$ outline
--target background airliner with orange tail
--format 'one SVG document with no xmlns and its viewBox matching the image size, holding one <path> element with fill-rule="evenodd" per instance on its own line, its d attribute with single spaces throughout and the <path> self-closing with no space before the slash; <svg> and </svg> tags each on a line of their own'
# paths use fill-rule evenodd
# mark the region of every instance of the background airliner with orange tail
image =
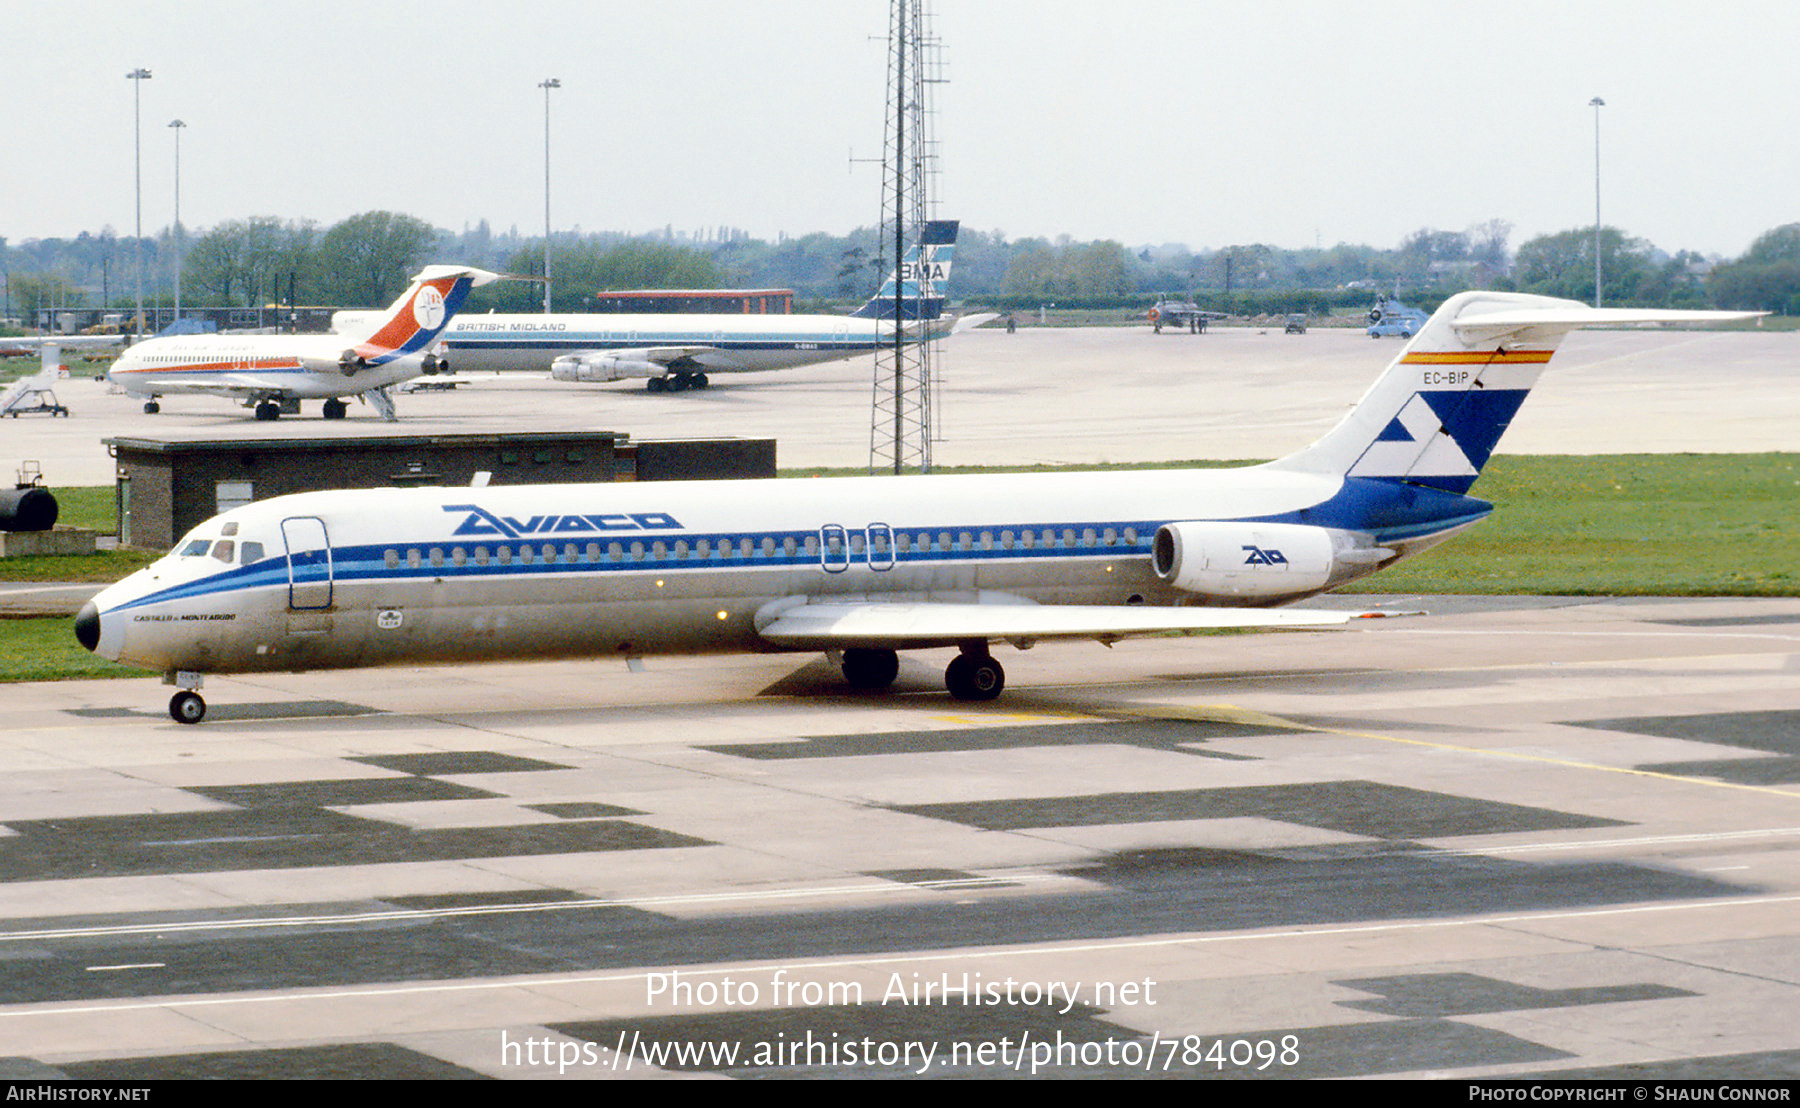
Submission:
<svg viewBox="0 0 1800 1108">
<path fill-rule="evenodd" d="M 394 384 L 448 368 L 445 360 L 431 349 L 472 288 L 499 279 L 497 274 L 465 266 L 432 265 L 417 275 L 407 291 L 357 335 L 212 335 L 156 337 L 130 347 L 116 361 L 107 378 L 133 396 L 144 397 L 146 413 L 159 411 L 158 397 L 168 394 L 209 394 L 241 399 L 263 421 L 297 411 L 301 399 L 324 399 L 323 414 L 326 419 L 342 419 L 348 410 L 342 397 L 357 396 L 371 404 L 387 420 L 395 419 L 395 408 L 386 390 Z"/>
</svg>

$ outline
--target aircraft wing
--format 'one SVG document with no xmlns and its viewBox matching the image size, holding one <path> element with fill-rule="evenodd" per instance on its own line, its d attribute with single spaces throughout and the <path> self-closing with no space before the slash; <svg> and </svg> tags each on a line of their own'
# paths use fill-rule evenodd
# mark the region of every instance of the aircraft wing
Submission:
<svg viewBox="0 0 1800 1108">
<path fill-rule="evenodd" d="M 122 335 L 69 335 L 0 337 L 0 350 L 13 350 L 34 351 L 46 346 L 56 346 L 68 349 L 93 349 L 117 346 L 123 346 L 127 336 Z"/>
<path fill-rule="evenodd" d="M 759 635 L 773 645 L 806 649 L 836 649 L 861 645 L 894 648 L 954 645 L 971 640 L 1005 640 L 1021 647 L 1052 639 L 1091 639 L 1104 642 L 1152 634 L 1223 629 L 1319 627 L 1341 625 L 1357 619 L 1419 614 L 1415 612 L 1353 611 L 1283 608 L 1174 607 L 1077 605 L 1042 605 L 1034 603 L 908 602 L 833 600 L 817 602 L 795 599 L 768 604 L 755 617 Z"/>
<path fill-rule="evenodd" d="M 626 349 L 606 349 L 603 354 L 619 360 L 633 360 L 650 362 L 666 366 L 682 363 L 692 363 L 712 368 L 729 369 L 741 368 L 741 363 L 728 352 L 714 346 L 702 345 L 666 346 Z"/>
</svg>

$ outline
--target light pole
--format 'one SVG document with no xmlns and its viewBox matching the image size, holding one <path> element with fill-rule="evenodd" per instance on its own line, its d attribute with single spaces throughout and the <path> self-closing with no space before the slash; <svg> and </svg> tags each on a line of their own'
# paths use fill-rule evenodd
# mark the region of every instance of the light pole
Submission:
<svg viewBox="0 0 1800 1108">
<path fill-rule="evenodd" d="M 547 78 L 538 85 L 544 90 L 545 106 L 545 234 L 543 272 L 544 295 L 543 310 L 546 315 L 551 313 L 551 230 L 550 207 L 550 90 L 562 87 L 558 78 Z"/>
<path fill-rule="evenodd" d="M 174 319 L 178 323 L 181 318 L 182 284 L 182 257 L 183 249 L 182 230 L 179 213 L 180 167 L 180 137 L 182 130 L 187 126 L 183 120 L 175 119 L 168 126 L 174 131 L 175 145 L 174 210 L 175 263 L 174 297 Z"/>
<path fill-rule="evenodd" d="M 1594 242 L 1595 288 L 1594 304 L 1596 308 L 1602 306 L 1601 215 L 1600 168 L 1600 109 L 1605 103 L 1603 99 L 1597 96 L 1590 100 L 1589 105 L 1594 111 L 1595 159 L 1595 219 Z"/>
<path fill-rule="evenodd" d="M 136 285 L 136 319 L 134 323 L 134 338 L 140 337 L 143 326 L 143 271 L 141 203 L 141 81 L 152 78 L 149 69 L 139 67 L 125 76 L 134 82 L 134 124 L 136 232 L 134 242 L 134 254 L 137 272 Z"/>
</svg>

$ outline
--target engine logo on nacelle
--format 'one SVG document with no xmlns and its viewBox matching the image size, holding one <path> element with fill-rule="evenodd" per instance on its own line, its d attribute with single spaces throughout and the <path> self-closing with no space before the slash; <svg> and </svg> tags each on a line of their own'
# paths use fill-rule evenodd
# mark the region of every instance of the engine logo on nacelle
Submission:
<svg viewBox="0 0 1800 1108">
<path fill-rule="evenodd" d="M 1289 564 L 1287 559 L 1280 550 L 1260 548 L 1254 545 L 1245 545 L 1241 548 L 1248 553 L 1243 564 L 1247 565 L 1284 566 Z"/>
</svg>

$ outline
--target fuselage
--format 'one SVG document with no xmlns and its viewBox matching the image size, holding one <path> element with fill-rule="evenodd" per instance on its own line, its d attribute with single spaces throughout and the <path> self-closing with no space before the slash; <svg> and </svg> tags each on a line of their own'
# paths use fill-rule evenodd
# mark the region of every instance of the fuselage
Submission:
<svg viewBox="0 0 1800 1108">
<path fill-rule="evenodd" d="M 391 355 L 368 359 L 370 364 L 346 375 L 339 364 L 347 342 L 340 336 L 246 335 L 238 336 L 182 336 L 150 339 L 127 348 L 108 372 L 108 379 L 134 395 L 204 394 L 219 395 L 285 395 L 307 399 L 349 396 L 416 377 L 421 372 L 420 357 Z"/>
<path fill-rule="evenodd" d="M 1265 520 L 1332 530 L 1403 555 L 1481 519 L 1490 506 L 1464 497 L 1381 505 L 1385 486 L 1252 466 L 1236 470 L 362 490 L 297 494 L 233 509 L 196 529 L 168 556 L 99 594 L 98 654 L 160 671 L 296 670 L 433 661 L 760 650 L 758 612 L 786 597 L 976 600 L 992 593 L 1044 604 L 1116 605 L 1244 602 L 1175 591 L 1151 570 L 1151 545 L 1159 527 L 1174 520 Z M 1374 570 L 1366 562 L 1256 603 L 1283 604 Z"/>
<path fill-rule="evenodd" d="M 778 370 L 848 358 L 873 352 L 879 344 L 894 342 L 892 321 L 829 315 L 746 315 L 701 313 L 659 315 L 563 314 L 553 315 L 499 314 L 458 316 L 442 334 L 451 364 L 459 371 L 547 370 L 555 359 L 564 355 L 667 348 L 706 348 L 689 358 L 707 373 Z M 906 325 L 902 336 L 907 342 L 919 336 L 918 324 Z"/>
</svg>

